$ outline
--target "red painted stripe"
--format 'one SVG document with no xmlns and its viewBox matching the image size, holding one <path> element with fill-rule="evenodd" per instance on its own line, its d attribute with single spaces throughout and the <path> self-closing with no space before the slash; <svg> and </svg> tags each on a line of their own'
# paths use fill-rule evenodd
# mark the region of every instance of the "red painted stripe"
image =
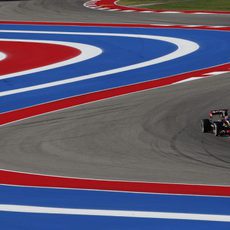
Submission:
<svg viewBox="0 0 230 230">
<path fill-rule="evenodd" d="M 63 109 L 68 108 L 87 103 L 100 100 L 122 95 L 135 92 L 154 88 L 168 85 L 188 78 L 193 77 L 199 77 L 205 74 L 210 72 L 221 71 L 225 71 L 230 69 L 230 64 L 223 65 L 206 69 L 192 72 L 178 75 L 156 80 L 145 82 L 127 86 L 96 92 L 79 96 L 77 96 L 56 101 L 30 107 L 1 114 L 0 117 L 0 125 L 2 125 L 27 118 L 47 113 Z"/>
<path fill-rule="evenodd" d="M 36 42 L 29 42 L 29 39 L 28 42 L 4 41 L 0 41 L 0 51 L 6 54 L 7 58 L 1 61 L 0 62 L 0 75 L 3 75 L 23 71 L 45 66 L 66 60 L 80 55 L 81 51 L 67 46 L 54 44 L 48 44 Z"/>
<path fill-rule="evenodd" d="M 158 183 L 136 182 L 119 181 L 99 180 L 86 179 L 72 178 L 67 178 L 54 176 L 50 176 L 31 174 L 15 172 L 0 170 L 0 184 L 6 184 L 24 186 L 34 186 L 56 188 L 67 188 L 80 189 L 101 190 L 116 191 L 139 192 L 151 193 L 172 194 L 196 195 L 219 196 L 230 196 L 230 186 L 221 186 L 199 185 L 180 184 L 164 183 Z"/>
<path fill-rule="evenodd" d="M 0 24 L 21 25 L 43 25 L 62 26 L 86 26 L 93 27 L 91 26 L 104 27 L 117 27 L 142 28 L 163 28 L 168 29 L 166 28 L 172 29 L 192 29 L 219 30 L 229 31 L 230 30 L 230 26 L 225 26 L 221 27 L 209 26 L 201 25 L 203 26 L 194 26 L 191 28 L 189 26 L 183 25 L 172 25 L 166 26 L 162 25 L 142 24 L 128 24 L 122 23 L 124 24 L 114 23 L 115 24 L 107 23 L 95 23 L 67 22 L 42 22 L 36 21 L 38 22 L 24 21 L 0 21 Z"/>
<path fill-rule="evenodd" d="M 116 4 L 117 0 L 101 0 L 95 3 L 95 5 L 99 7 L 107 7 L 112 9 L 127 10 L 133 10 L 141 12 L 142 11 L 151 11 L 155 13 L 160 13 L 170 11 L 176 11 L 182 13 L 192 14 L 197 13 L 204 13 L 221 14 L 230 14 L 230 11 L 222 11 L 204 10 L 163 10 L 157 10 L 146 8 L 141 8 L 126 6 L 118 5 Z"/>
</svg>

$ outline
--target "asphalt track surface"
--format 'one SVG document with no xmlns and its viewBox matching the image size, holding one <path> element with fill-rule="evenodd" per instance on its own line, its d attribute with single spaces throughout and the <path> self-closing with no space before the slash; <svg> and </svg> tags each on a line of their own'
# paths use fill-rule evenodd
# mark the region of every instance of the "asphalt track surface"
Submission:
<svg viewBox="0 0 230 230">
<path fill-rule="evenodd" d="M 217 138 L 210 134 L 205 135 L 200 133 L 199 124 L 200 119 L 207 116 L 209 110 L 215 108 L 230 107 L 229 74 L 225 74 L 217 77 L 185 83 L 128 95 L 82 106 L 24 121 L 0 128 L 0 168 L 38 173 L 68 176 L 107 179 L 114 179 L 186 183 L 219 184 L 230 184 L 230 138 Z M 120 23 L 162 23 L 212 25 L 230 25 L 230 15 L 167 15 L 131 13 L 116 13 L 90 10 L 82 6 L 84 1 L 65 1 L 38 0 L 34 1 L 13 1 L 0 3 L 0 20 L 68 21 L 83 22 Z"/>
</svg>

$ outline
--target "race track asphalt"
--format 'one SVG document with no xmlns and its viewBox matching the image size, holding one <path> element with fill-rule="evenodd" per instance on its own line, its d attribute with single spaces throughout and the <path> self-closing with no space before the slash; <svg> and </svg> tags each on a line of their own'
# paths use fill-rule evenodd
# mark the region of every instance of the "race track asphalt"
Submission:
<svg viewBox="0 0 230 230">
<path fill-rule="evenodd" d="M 226 74 L 216 77 L 145 91 L 77 107 L 75 108 L 38 117 L 6 126 L 0 127 L 0 168 L 38 173 L 89 178 L 114 179 L 187 183 L 230 185 L 230 138 L 217 138 L 210 134 L 201 134 L 200 129 L 200 119 L 206 117 L 210 109 L 217 108 L 230 108 L 230 75 Z M 216 25 L 230 25 L 230 15 L 182 15 L 126 13 L 96 11 L 82 7 L 84 1 L 40 0 L 33 1 L 0 1 L 0 20 L 68 21 L 81 22 L 128 23 L 158 23 Z"/>
</svg>

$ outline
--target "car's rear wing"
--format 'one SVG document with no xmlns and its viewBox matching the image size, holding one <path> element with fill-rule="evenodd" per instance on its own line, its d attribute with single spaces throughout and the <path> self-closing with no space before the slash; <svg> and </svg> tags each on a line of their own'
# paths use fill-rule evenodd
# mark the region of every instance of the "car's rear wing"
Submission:
<svg viewBox="0 0 230 230">
<path fill-rule="evenodd" d="M 209 114 L 211 118 L 212 117 L 214 116 L 212 115 L 220 115 L 222 117 L 228 116 L 228 109 L 219 109 L 217 110 L 211 110 Z"/>
</svg>

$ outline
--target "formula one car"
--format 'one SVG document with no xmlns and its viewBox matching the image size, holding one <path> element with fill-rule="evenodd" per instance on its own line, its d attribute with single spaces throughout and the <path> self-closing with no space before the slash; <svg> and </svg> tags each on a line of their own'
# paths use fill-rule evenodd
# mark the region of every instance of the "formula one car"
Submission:
<svg viewBox="0 0 230 230">
<path fill-rule="evenodd" d="M 216 137 L 217 136 L 230 135 L 230 118 L 228 115 L 228 109 L 221 109 L 217 110 L 211 110 L 209 114 L 210 119 L 202 119 L 201 122 L 201 131 L 204 133 L 214 133 Z"/>
</svg>

